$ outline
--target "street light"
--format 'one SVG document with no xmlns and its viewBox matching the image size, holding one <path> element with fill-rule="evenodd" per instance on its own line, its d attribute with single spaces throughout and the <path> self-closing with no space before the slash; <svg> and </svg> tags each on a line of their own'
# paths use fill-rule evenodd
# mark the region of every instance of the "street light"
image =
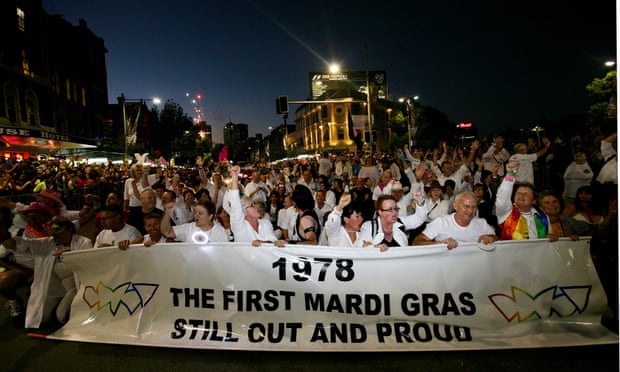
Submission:
<svg viewBox="0 0 620 372">
<path fill-rule="evenodd" d="M 412 148 L 412 126 L 413 128 L 413 136 L 417 130 L 415 114 L 414 109 L 414 102 L 421 98 L 417 95 L 414 96 L 402 97 L 397 100 L 401 103 L 406 103 L 407 116 L 408 134 L 408 143 L 411 150 Z"/>
<path fill-rule="evenodd" d="M 537 136 L 537 144 L 540 149 L 541 146 L 541 141 L 540 132 L 546 130 L 538 125 L 536 125 L 536 126 L 530 129 L 530 131 L 535 132 Z"/>
<path fill-rule="evenodd" d="M 391 114 L 393 110 L 392 108 L 388 108 L 386 109 L 387 117 L 388 135 L 388 141 L 391 142 L 391 136 L 392 132 L 391 127 Z"/>
</svg>

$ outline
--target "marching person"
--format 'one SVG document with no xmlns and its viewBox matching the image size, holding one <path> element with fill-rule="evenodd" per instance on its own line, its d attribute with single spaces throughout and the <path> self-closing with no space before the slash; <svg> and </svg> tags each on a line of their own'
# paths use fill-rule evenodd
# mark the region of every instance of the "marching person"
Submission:
<svg viewBox="0 0 620 372">
<path fill-rule="evenodd" d="M 125 246 L 142 242 L 143 237 L 139 230 L 123 221 L 122 208 L 118 205 L 111 204 L 106 206 L 102 209 L 101 220 L 104 228 L 97 236 L 94 244 L 95 248 L 111 247 L 119 244 Z"/>
<path fill-rule="evenodd" d="M 451 214 L 440 217 L 427 224 L 424 230 L 414 240 L 414 245 L 422 245 L 442 243 L 446 244 L 448 249 L 456 248 L 460 242 L 479 242 L 487 245 L 495 242 L 498 238 L 495 234 L 494 228 L 489 225 L 485 219 L 476 216 L 478 201 L 477 197 L 471 191 L 465 191 L 456 195 L 454 203 L 455 212 Z"/>
<path fill-rule="evenodd" d="M 63 325 L 68 319 L 71 303 L 77 292 L 79 285 L 71 270 L 64 266 L 60 257 L 64 252 L 91 249 L 93 243 L 87 238 L 76 234 L 75 225 L 69 220 L 59 217 L 50 225 L 53 236 L 37 239 L 28 239 L 20 237 L 5 239 L 2 244 L 8 249 L 33 256 L 35 261 L 34 276 L 31 288 L 31 293 L 26 310 L 26 317 L 25 324 L 26 328 L 37 328 L 55 319 Z"/>
<path fill-rule="evenodd" d="M 210 201 L 205 201 L 197 204 L 195 208 L 194 217 L 194 221 L 175 226 L 171 226 L 172 213 L 177 205 L 172 201 L 165 205 L 166 212 L 161 221 L 161 232 L 166 238 L 184 242 L 193 242 L 197 243 L 208 242 L 228 242 L 228 235 L 225 230 L 215 219 L 216 213 L 215 204 Z"/>
<path fill-rule="evenodd" d="M 263 242 L 274 243 L 277 239 L 274 233 L 273 227 L 269 219 L 262 219 L 256 204 L 247 197 L 240 198 L 239 194 L 238 181 L 240 170 L 239 166 L 232 167 L 232 175 L 231 188 L 227 193 L 231 227 L 236 242 L 248 242 L 255 246 L 259 246 Z"/>
<path fill-rule="evenodd" d="M 404 246 L 408 246 L 408 237 L 405 231 L 417 228 L 425 222 L 426 214 L 423 208 L 418 204 L 416 210 L 415 214 L 407 216 L 401 220 L 398 216 L 399 209 L 393 196 L 389 195 L 381 195 L 376 202 L 376 209 L 377 217 L 369 221 L 364 222 L 361 228 L 359 239 L 365 242 L 364 246 L 374 246 L 384 252 L 389 247 Z M 417 204 L 423 200 L 422 193 L 416 192 L 414 196 Z"/>
<path fill-rule="evenodd" d="M 363 221 L 362 207 L 357 204 L 351 204 L 351 195 L 345 192 L 342 196 L 338 204 L 329 215 L 325 224 L 325 230 L 328 240 L 330 246 L 347 247 L 363 247 L 363 242 L 359 238 L 360 231 Z"/>
<path fill-rule="evenodd" d="M 500 235 L 500 239 L 505 240 L 514 240 L 544 238 L 547 236 L 549 225 L 549 218 L 545 213 L 537 210 L 535 206 L 536 200 L 536 193 L 534 184 L 526 182 L 521 183 L 515 182 L 515 175 L 519 166 L 519 162 L 510 161 L 506 167 L 506 175 L 498 188 L 495 206 L 498 220 Z"/>
</svg>

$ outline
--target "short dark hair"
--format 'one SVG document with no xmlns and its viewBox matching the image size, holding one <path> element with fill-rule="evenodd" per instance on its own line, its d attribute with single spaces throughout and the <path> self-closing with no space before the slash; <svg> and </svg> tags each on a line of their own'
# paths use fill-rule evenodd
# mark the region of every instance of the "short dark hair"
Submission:
<svg viewBox="0 0 620 372">
<path fill-rule="evenodd" d="M 147 213 L 143 218 L 143 221 L 146 222 L 146 220 L 151 219 L 158 219 L 160 222 L 163 216 L 162 215 L 162 214 L 154 212 L 149 212 L 151 213 Z"/>
<path fill-rule="evenodd" d="M 120 205 L 110 204 L 106 205 L 100 210 L 103 212 L 108 211 L 113 212 L 120 215 L 122 214 L 122 209 Z"/>
<path fill-rule="evenodd" d="M 517 190 L 522 187 L 529 188 L 532 192 L 535 200 L 537 200 L 537 193 L 536 188 L 534 184 L 529 182 L 516 182 L 514 185 L 513 190 L 511 196 L 511 201 L 514 201 L 515 193 L 516 195 Z"/>
<path fill-rule="evenodd" d="M 542 203 L 542 199 L 547 196 L 551 196 L 554 197 L 559 200 L 560 204 L 560 210 L 561 212 L 564 208 L 564 202 L 562 197 L 556 191 L 549 189 L 548 189 L 541 191 L 538 195 L 538 202 L 540 206 Z"/>
<path fill-rule="evenodd" d="M 356 212 L 363 215 L 363 207 L 360 203 L 356 202 L 353 202 L 344 207 L 342 211 L 341 220 L 341 224 L 344 225 L 345 223 L 344 218 L 346 217 L 350 218 L 351 215 Z"/>
<path fill-rule="evenodd" d="M 70 234 L 75 234 L 76 230 L 75 226 L 72 221 L 69 220 L 65 218 L 56 218 L 52 223 L 50 229 L 54 232 L 58 232 L 62 230 L 67 229 L 72 233 Z"/>
</svg>

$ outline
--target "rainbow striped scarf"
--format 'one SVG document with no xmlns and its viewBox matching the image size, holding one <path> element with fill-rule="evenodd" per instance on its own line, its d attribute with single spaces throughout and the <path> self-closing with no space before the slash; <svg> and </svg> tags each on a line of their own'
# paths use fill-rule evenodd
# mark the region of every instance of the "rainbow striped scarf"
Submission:
<svg viewBox="0 0 620 372">
<path fill-rule="evenodd" d="M 500 237 L 501 240 L 521 240 L 529 238 L 529 233 L 527 221 L 516 206 L 514 204 L 511 213 L 500 227 L 501 232 Z M 538 238 L 545 238 L 548 232 L 549 222 L 546 214 L 535 210 L 534 213 L 534 219 Z"/>
</svg>

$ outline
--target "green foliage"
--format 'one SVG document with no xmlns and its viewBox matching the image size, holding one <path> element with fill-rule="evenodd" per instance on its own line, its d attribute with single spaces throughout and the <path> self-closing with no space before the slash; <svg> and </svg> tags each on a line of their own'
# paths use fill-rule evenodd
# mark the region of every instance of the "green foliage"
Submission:
<svg viewBox="0 0 620 372">
<path fill-rule="evenodd" d="M 591 97 L 599 101 L 602 100 L 608 100 L 611 94 L 616 88 L 616 77 L 617 73 L 615 69 L 607 73 L 605 77 L 601 78 L 596 78 L 590 83 L 585 87 Z"/>
<path fill-rule="evenodd" d="M 195 141 L 198 136 L 198 131 L 191 118 L 189 118 L 180 105 L 170 100 L 165 103 L 159 117 L 158 137 L 153 140 L 160 146 L 163 156 L 167 158 L 173 157 L 178 158 L 177 164 L 182 164 L 189 161 L 191 163 L 196 156 L 205 152 L 200 145 L 202 143 Z"/>
<path fill-rule="evenodd" d="M 616 97 L 616 79 L 617 73 L 615 69 L 607 73 L 605 77 L 601 78 L 595 78 L 591 83 L 586 86 L 586 90 L 592 98 L 596 100 L 589 108 L 587 112 L 587 122 L 590 127 L 596 127 L 604 124 L 610 116 L 615 117 L 616 115 L 615 110 L 617 98 Z"/>
<path fill-rule="evenodd" d="M 446 115 L 433 107 L 428 106 L 416 105 L 415 110 L 416 116 L 416 120 L 418 128 L 414 137 L 414 141 L 422 148 L 435 148 L 441 140 L 451 138 L 453 137 L 454 123 L 449 122 Z"/>
</svg>

